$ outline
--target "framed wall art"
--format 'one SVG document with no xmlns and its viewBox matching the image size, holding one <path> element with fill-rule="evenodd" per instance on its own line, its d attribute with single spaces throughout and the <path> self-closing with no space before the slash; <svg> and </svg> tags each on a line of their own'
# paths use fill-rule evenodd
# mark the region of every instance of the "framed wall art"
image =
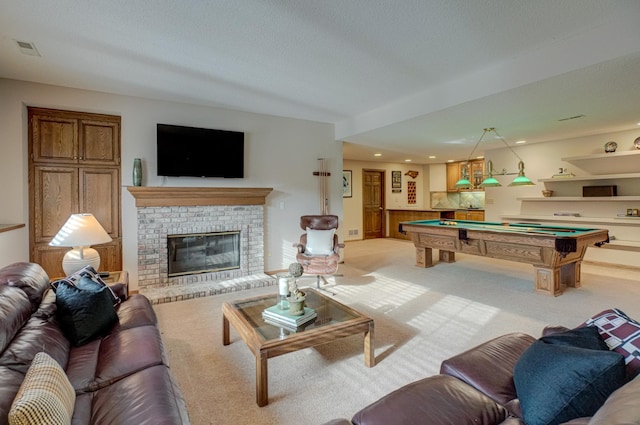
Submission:
<svg viewBox="0 0 640 425">
<path fill-rule="evenodd" d="M 352 171 L 350 170 L 343 170 L 342 181 L 342 189 L 343 197 L 346 198 L 352 197 Z"/>
<path fill-rule="evenodd" d="M 392 188 L 395 189 L 401 189 L 402 185 L 401 178 L 401 171 L 392 171 Z"/>
</svg>

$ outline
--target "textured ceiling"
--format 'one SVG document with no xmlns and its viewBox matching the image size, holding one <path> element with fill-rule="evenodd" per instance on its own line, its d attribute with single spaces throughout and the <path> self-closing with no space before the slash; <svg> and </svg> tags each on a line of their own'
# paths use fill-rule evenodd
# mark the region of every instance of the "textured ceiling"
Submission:
<svg viewBox="0 0 640 425">
<path fill-rule="evenodd" d="M 100 1 L 72 0 L 3 0 L 0 4 L 0 77 L 122 94 L 228 108 L 332 123 L 336 124 L 336 139 L 346 141 L 345 158 L 369 159 L 374 150 L 384 152 L 383 161 L 395 161 L 410 157 L 421 163 L 464 158 L 487 125 L 497 127 L 507 140 L 522 139 L 533 142 L 634 128 L 640 120 L 640 0 L 395 0 L 220 0 L 216 1 L 122 0 Z M 42 56 L 28 56 L 20 52 L 14 40 L 33 42 Z M 578 115 L 585 117 L 568 121 L 557 120 Z"/>
</svg>

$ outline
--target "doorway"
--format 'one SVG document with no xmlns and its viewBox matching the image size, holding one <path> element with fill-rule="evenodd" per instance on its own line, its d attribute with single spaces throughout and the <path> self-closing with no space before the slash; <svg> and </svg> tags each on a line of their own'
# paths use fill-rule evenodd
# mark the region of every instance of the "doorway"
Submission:
<svg viewBox="0 0 640 425">
<path fill-rule="evenodd" d="M 363 205 L 363 239 L 382 238 L 386 236 L 386 228 L 385 211 L 384 207 L 385 203 L 385 170 L 363 169 L 363 195 L 362 199 Z"/>
</svg>

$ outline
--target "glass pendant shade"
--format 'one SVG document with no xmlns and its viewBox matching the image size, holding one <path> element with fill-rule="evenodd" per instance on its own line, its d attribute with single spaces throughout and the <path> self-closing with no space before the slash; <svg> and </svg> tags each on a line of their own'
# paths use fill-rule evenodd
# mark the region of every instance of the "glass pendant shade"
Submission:
<svg viewBox="0 0 640 425">
<path fill-rule="evenodd" d="M 527 186 L 536 185 L 529 178 L 525 176 L 524 171 L 524 165 L 523 161 L 519 161 L 518 166 L 519 170 L 518 175 L 509 185 L 510 186 Z"/>
<path fill-rule="evenodd" d="M 502 186 L 498 180 L 493 177 L 494 170 L 493 168 L 493 164 L 491 160 L 490 159 L 487 163 L 488 173 L 488 177 L 479 185 L 481 188 L 490 187 L 500 187 Z"/>
</svg>

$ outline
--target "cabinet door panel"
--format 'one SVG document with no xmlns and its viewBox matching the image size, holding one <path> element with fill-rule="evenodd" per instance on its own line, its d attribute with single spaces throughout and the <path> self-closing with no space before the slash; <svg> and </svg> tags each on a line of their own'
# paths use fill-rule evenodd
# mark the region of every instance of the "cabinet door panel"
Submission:
<svg viewBox="0 0 640 425">
<path fill-rule="evenodd" d="M 102 168 L 80 168 L 80 183 L 79 192 L 80 196 L 79 203 L 80 212 L 88 212 L 92 213 L 109 234 L 113 238 L 119 237 L 119 228 L 120 230 L 119 217 L 120 194 L 119 185 L 119 171 L 116 169 Z"/>
<path fill-rule="evenodd" d="M 77 120 L 49 115 L 32 114 L 30 118 L 32 124 L 30 133 L 32 154 L 33 160 L 37 162 L 76 163 L 78 158 L 77 145 Z"/>
<path fill-rule="evenodd" d="M 67 167 L 45 167 L 35 166 L 34 171 L 34 207 L 32 212 L 34 221 L 34 242 L 48 244 L 72 213 L 78 212 L 78 173 L 77 168 Z"/>
<path fill-rule="evenodd" d="M 119 150 L 119 138 L 120 136 L 119 125 L 116 123 L 86 120 L 80 120 L 80 154 L 83 164 L 119 165 L 119 159 L 120 155 Z"/>
</svg>

